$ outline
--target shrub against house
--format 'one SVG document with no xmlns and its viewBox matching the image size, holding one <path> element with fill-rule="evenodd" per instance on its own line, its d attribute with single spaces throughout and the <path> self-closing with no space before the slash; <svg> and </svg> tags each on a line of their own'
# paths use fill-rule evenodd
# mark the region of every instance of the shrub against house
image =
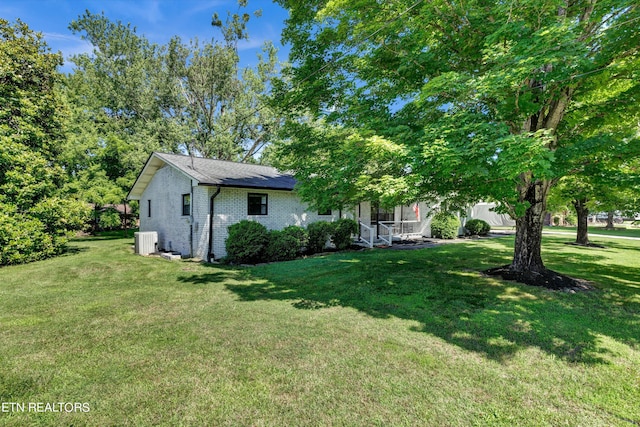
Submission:
<svg viewBox="0 0 640 427">
<path fill-rule="evenodd" d="M 289 226 L 281 230 L 269 230 L 259 222 L 244 220 L 230 226 L 228 232 L 228 237 L 225 242 L 227 255 L 226 261 L 237 263 L 254 263 L 291 260 L 305 254 L 312 254 L 320 252 L 326 248 L 329 241 L 339 250 L 348 249 L 352 245 L 353 237 L 358 231 L 358 224 L 354 219 L 342 218 L 332 223 L 321 221 L 309 224 L 307 229 L 297 226 Z"/>
</svg>

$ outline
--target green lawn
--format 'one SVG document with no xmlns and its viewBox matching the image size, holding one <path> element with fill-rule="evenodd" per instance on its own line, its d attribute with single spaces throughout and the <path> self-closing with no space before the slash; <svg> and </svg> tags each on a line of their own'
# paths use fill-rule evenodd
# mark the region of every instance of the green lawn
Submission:
<svg viewBox="0 0 640 427">
<path fill-rule="evenodd" d="M 606 250 L 565 245 L 570 236 L 546 237 L 543 249 L 548 266 L 567 274 L 592 280 L 598 290 L 577 294 L 554 292 L 501 281 L 478 274 L 482 269 L 508 263 L 513 238 L 474 241 L 415 251 L 375 250 L 337 254 L 243 269 L 133 256 L 130 239 L 86 239 L 74 243 L 70 254 L 43 262 L 0 269 L 0 402 L 88 402 L 90 413 L 56 413 L 0 412 L 0 425 L 114 425 L 299 425 L 519 425 L 626 426 L 640 423 L 640 273 L 638 241 L 605 239 Z"/>
</svg>

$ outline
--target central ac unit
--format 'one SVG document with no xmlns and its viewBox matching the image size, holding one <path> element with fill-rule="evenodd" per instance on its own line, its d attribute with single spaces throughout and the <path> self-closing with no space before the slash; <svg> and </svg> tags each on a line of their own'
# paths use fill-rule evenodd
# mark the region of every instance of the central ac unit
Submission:
<svg viewBox="0 0 640 427">
<path fill-rule="evenodd" d="M 134 232 L 135 244 L 135 253 L 142 255 L 148 255 L 157 251 L 158 236 L 156 231 L 150 231 L 148 232 Z"/>
</svg>

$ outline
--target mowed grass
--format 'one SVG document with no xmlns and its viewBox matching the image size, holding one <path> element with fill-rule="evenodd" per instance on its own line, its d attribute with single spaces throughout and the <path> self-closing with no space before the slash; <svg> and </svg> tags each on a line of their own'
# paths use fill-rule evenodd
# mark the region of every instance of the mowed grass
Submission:
<svg viewBox="0 0 640 427">
<path fill-rule="evenodd" d="M 604 224 L 596 225 L 588 225 L 588 233 L 612 236 L 618 236 L 640 238 L 640 227 L 631 226 L 628 222 L 623 224 L 615 224 L 615 229 L 613 230 L 605 229 Z M 544 231 L 558 231 L 576 233 L 578 228 L 574 227 L 562 227 L 555 226 L 551 227 L 544 227 Z"/>
<path fill-rule="evenodd" d="M 413 251 L 377 250 L 344 253 L 242 269 L 133 256 L 130 239 L 75 241 L 70 254 L 43 262 L 0 269 L 0 402 L 89 402 L 90 413 L 56 413 L 0 412 L 0 425 L 98 425 L 102 426 L 155 425 L 381 425 L 521 425 L 626 426 L 640 423 L 640 242 L 606 239 L 607 250 L 564 245 L 571 237 L 545 237 L 543 249 L 548 267 L 593 281 L 596 291 L 575 294 L 549 291 L 485 277 L 479 271 L 509 262 L 513 238 L 482 240 Z"/>
</svg>

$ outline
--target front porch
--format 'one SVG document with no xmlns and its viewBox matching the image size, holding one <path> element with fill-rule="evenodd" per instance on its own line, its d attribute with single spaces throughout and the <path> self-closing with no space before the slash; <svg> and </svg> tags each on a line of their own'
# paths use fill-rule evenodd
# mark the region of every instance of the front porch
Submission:
<svg viewBox="0 0 640 427">
<path fill-rule="evenodd" d="M 395 242 L 406 240 L 417 240 L 431 236 L 430 229 L 431 215 L 428 215 L 434 207 L 423 202 L 416 203 L 412 205 L 398 206 L 392 209 L 387 210 L 374 203 L 368 202 L 362 202 L 357 206 L 356 215 L 359 226 L 358 242 L 368 247 L 372 247 L 376 245 L 386 245 L 391 246 Z"/>
<path fill-rule="evenodd" d="M 381 221 L 372 226 L 359 221 L 359 234 L 356 242 L 368 247 L 372 247 L 376 245 L 383 245 L 392 246 L 394 242 L 406 241 L 410 240 L 421 241 L 425 237 L 422 232 L 422 222 L 415 220 L 407 220 L 405 221 Z"/>
</svg>

